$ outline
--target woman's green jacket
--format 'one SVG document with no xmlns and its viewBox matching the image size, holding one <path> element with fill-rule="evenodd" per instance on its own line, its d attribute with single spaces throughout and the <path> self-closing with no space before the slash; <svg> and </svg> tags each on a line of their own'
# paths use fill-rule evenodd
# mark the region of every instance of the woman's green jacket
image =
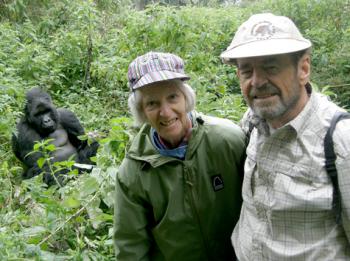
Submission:
<svg viewBox="0 0 350 261">
<path fill-rule="evenodd" d="M 238 126 L 227 120 L 201 115 L 193 112 L 194 125 L 184 161 L 160 155 L 153 145 L 150 138 L 151 128 L 148 124 L 144 125 L 134 139 L 128 152 L 120 167 L 117 175 L 115 201 L 114 240 L 117 260 L 158 260 L 191 261 L 216 260 L 221 261 L 233 259 L 233 250 L 230 238 L 234 227 L 238 219 L 241 205 L 241 181 L 243 177 L 243 167 L 245 155 L 245 136 Z"/>
</svg>

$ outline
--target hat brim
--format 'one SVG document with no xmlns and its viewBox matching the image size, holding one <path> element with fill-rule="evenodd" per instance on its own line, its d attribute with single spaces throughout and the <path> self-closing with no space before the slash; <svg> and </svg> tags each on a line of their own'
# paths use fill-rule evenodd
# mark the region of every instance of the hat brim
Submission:
<svg viewBox="0 0 350 261">
<path fill-rule="evenodd" d="M 176 79 L 185 81 L 190 79 L 190 77 L 184 74 L 164 70 L 162 71 L 151 72 L 146 74 L 138 80 L 138 82 L 133 86 L 132 87 L 133 90 L 155 83 L 165 81 L 171 80 L 175 80 Z"/>
<path fill-rule="evenodd" d="M 302 41 L 293 39 L 271 39 L 267 40 L 263 40 L 251 42 L 233 48 L 225 51 L 219 56 L 224 60 L 222 61 L 228 63 L 232 60 L 240 58 L 244 58 L 264 56 L 275 55 L 295 52 L 303 50 L 311 47 L 311 42 L 307 40 Z"/>
</svg>

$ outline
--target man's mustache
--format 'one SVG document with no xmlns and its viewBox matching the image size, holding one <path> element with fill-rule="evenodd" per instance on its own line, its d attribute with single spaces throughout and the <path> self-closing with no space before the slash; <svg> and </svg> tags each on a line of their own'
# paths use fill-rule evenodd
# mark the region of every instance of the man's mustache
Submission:
<svg viewBox="0 0 350 261">
<path fill-rule="evenodd" d="M 278 95 L 280 94 L 280 90 L 276 87 L 274 85 L 270 84 L 266 83 L 268 84 L 264 84 L 258 87 L 254 87 L 250 90 L 249 95 L 249 96 L 254 98 L 256 97 L 270 95 Z"/>
</svg>

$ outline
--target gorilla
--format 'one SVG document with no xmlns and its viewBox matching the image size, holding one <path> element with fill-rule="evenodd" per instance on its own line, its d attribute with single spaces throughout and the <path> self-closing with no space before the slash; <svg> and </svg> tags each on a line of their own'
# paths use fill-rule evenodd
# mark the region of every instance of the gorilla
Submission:
<svg viewBox="0 0 350 261">
<path fill-rule="evenodd" d="M 75 114 L 67 109 L 61 108 L 56 109 L 52 102 L 50 95 L 38 88 L 34 88 L 27 92 L 26 97 L 26 102 L 24 110 L 24 115 L 17 125 L 17 135 L 13 133 L 12 140 L 12 148 L 15 155 L 24 164 L 24 170 L 22 177 L 25 179 L 31 178 L 43 172 L 43 179 L 46 184 L 51 185 L 55 183 L 55 181 L 46 165 L 41 170 L 36 162 L 43 154 L 39 152 L 28 154 L 33 151 L 33 147 L 36 141 L 40 141 L 46 139 L 54 139 L 50 142 L 56 146 L 56 150 L 50 154 L 52 162 L 64 161 L 73 156 L 73 160 L 77 163 L 88 164 L 93 164 L 90 158 L 96 155 L 99 144 L 95 141 L 90 145 L 85 141 L 80 140 L 77 136 L 84 135 L 84 130 L 81 124 Z M 61 170 L 56 174 L 61 183 L 63 174 L 69 170 Z"/>
</svg>

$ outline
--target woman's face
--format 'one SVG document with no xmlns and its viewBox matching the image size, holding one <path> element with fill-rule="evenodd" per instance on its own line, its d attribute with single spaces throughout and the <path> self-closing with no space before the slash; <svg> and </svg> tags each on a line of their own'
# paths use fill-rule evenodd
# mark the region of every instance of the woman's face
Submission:
<svg viewBox="0 0 350 261">
<path fill-rule="evenodd" d="M 167 142 L 170 147 L 173 148 L 177 147 L 187 132 L 190 127 L 190 122 L 186 110 L 186 103 L 184 95 L 174 83 L 170 81 L 167 81 L 159 83 L 139 89 L 142 93 L 142 109 L 149 123 L 157 132 L 162 139 Z"/>
</svg>

